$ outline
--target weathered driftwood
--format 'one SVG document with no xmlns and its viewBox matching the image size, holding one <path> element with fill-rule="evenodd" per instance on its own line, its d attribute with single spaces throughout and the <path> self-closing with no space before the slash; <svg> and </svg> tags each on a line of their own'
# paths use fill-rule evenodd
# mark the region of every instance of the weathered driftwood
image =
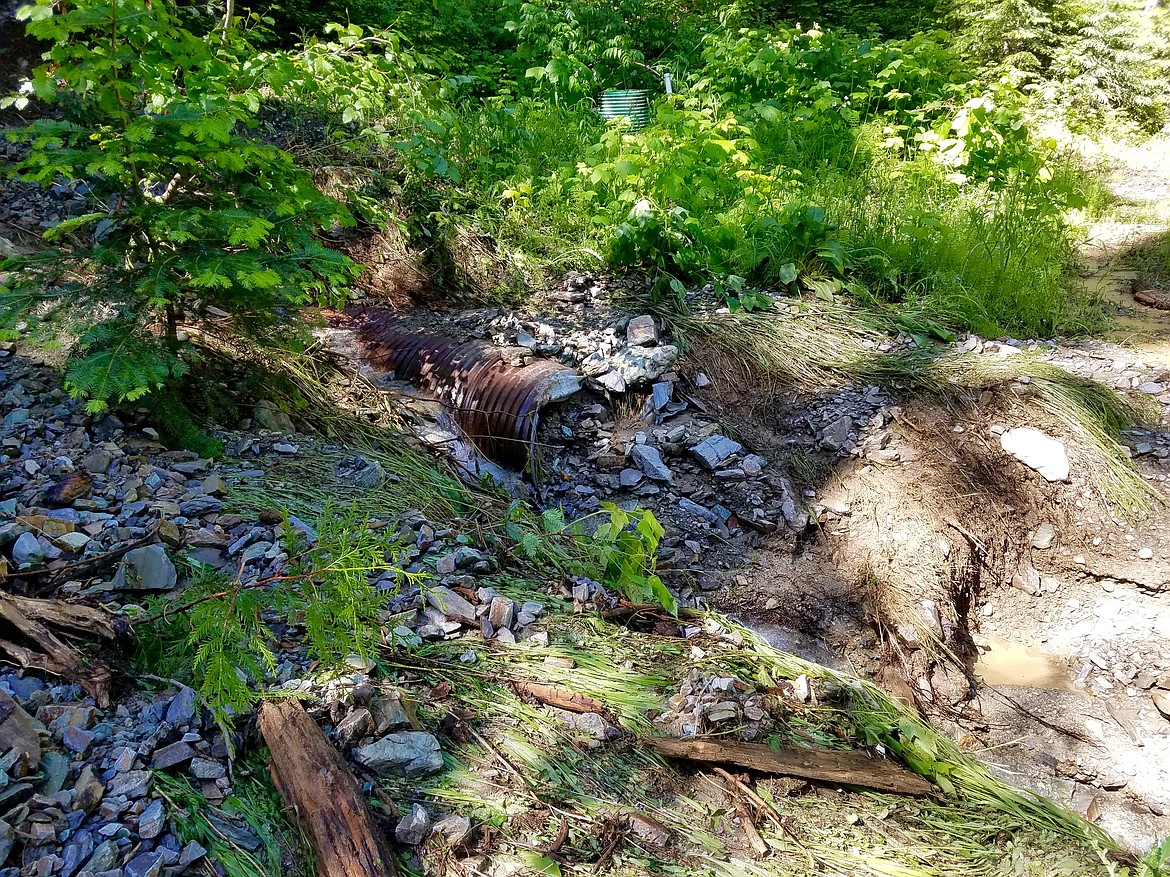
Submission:
<svg viewBox="0 0 1170 877">
<path fill-rule="evenodd" d="M 862 753 L 798 748 L 783 748 L 776 750 L 764 745 L 709 739 L 685 739 L 662 737 L 645 737 L 644 742 L 649 749 L 664 757 L 719 764 L 730 764 L 761 772 L 797 777 L 829 783 L 862 787 L 910 795 L 922 795 L 933 791 L 931 783 L 891 761 L 871 757 Z"/>
<path fill-rule="evenodd" d="M 285 699 L 263 703 L 259 711 L 259 727 L 270 751 L 270 769 L 276 788 L 303 828 L 315 855 L 317 877 L 397 877 L 398 870 L 387 841 L 360 793 L 356 779 L 340 755 L 296 699 Z"/>
<path fill-rule="evenodd" d="M 519 693 L 528 695 L 545 704 L 576 713 L 597 712 L 604 712 L 604 705 L 592 697 L 574 692 L 570 690 L 556 686 L 537 682 L 521 681 L 514 684 Z"/>
<path fill-rule="evenodd" d="M 20 634 L 24 641 L 20 642 L 10 639 L 12 633 L 0 638 L 0 650 L 22 667 L 37 669 L 79 682 L 101 708 L 109 706 L 111 695 L 111 672 L 102 662 L 88 658 L 75 648 L 61 639 L 50 627 L 54 627 L 105 639 L 114 639 L 121 631 L 118 620 L 102 609 L 57 600 L 23 597 L 0 592 L 0 619 Z"/>
</svg>

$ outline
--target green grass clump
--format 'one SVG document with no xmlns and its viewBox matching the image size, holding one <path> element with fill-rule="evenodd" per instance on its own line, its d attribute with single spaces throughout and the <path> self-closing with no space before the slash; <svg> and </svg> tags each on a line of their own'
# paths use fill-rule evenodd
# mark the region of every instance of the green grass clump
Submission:
<svg viewBox="0 0 1170 877">
<path fill-rule="evenodd" d="M 222 867 L 227 877 L 310 877 L 313 872 L 312 852 L 300 831 L 288 821 L 280 799 L 268 776 L 265 751 L 258 751 L 236 766 L 232 794 L 220 805 L 212 806 L 187 778 L 158 772 L 154 776 L 155 789 L 170 806 L 179 839 L 182 843 L 197 842 L 207 850 L 210 860 Z M 243 828 L 260 841 L 259 849 L 252 849 L 237 832 Z"/>
<path fill-rule="evenodd" d="M 302 160 L 328 169 L 357 164 L 393 180 L 411 246 L 429 273 L 448 288 L 511 297 L 541 285 L 544 272 L 578 268 L 636 269 L 650 274 L 657 298 L 670 299 L 688 286 L 739 278 L 761 286 L 817 289 L 818 294 L 929 311 L 939 321 L 989 334 L 1080 334 L 1102 326 L 1101 314 L 1070 277 L 1075 235 L 1063 215 L 1091 195 L 1092 182 L 1059 156 L 1056 144 L 1031 135 L 1023 121 L 1021 92 L 980 81 L 938 32 L 876 42 L 842 31 L 777 24 L 733 27 L 689 19 L 706 27 L 660 62 L 674 73 L 675 95 L 657 98 L 644 131 L 602 122 L 592 107 L 598 88 L 635 81 L 658 88 L 639 58 L 625 8 L 564 19 L 530 3 L 507 26 L 519 42 L 495 77 L 466 75 L 446 60 L 408 47 L 401 33 L 344 32 L 333 42 L 315 42 L 286 58 L 297 72 L 281 93 L 287 109 L 322 119 L 326 143 L 301 149 Z M 622 35 L 603 52 L 590 40 L 591 27 Z M 351 186 L 355 205 L 368 195 Z"/>
</svg>

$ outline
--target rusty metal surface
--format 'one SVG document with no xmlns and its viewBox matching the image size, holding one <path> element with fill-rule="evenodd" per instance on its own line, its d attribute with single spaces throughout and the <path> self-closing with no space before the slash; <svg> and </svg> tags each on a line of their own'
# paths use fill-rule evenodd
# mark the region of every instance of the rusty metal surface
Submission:
<svg viewBox="0 0 1170 877">
<path fill-rule="evenodd" d="M 366 360 L 371 366 L 393 373 L 397 379 L 406 380 L 435 395 L 453 409 L 458 424 L 483 453 L 494 460 L 522 465 L 528 458 L 534 444 L 541 409 L 576 371 L 562 364 L 539 358 L 524 366 L 514 366 L 505 361 L 501 349 L 482 341 L 463 341 L 436 333 L 416 331 L 397 325 L 390 317 L 367 316 L 358 332 L 366 347 Z"/>
</svg>

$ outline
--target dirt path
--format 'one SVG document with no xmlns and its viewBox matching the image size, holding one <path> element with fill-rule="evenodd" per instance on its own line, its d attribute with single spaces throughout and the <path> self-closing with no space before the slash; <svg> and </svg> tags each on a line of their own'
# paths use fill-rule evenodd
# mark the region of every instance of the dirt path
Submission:
<svg viewBox="0 0 1170 877">
<path fill-rule="evenodd" d="M 1138 146 L 1111 143 L 1093 148 L 1108 150 L 1105 157 L 1113 166 L 1108 186 L 1116 201 L 1111 218 L 1092 223 L 1081 252 L 1086 268 L 1084 275 L 1086 286 L 1116 308 L 1116 323 L 1109 337 L 1163 362 L 1170 362 L 1167 344 L 1170 339 L 1170 244 L 1164 243 L 1170 231 L 1170 136 L 1163 136 Z M 1153 290 L 1156 299 L 1167 302 L 1165 307 L 1152 307 L 1140 300 L 1140 292 Z"/>
</svg>

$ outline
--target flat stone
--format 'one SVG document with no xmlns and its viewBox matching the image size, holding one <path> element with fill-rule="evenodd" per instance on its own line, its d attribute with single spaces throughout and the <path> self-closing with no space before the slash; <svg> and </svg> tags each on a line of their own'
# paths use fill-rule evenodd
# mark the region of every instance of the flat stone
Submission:
<svg viewBox="0 0 1170 877">
<path fill-rule="evenodd" d="M 205 780 L 213 780 L 222 778 L 226 776 L 226 767 L 218 761 L 210 758 L 197 757 L 190 762 L 189 773 L 198 779 Z"/>
<path fill-rule="evenodd" d="M 71 877 L 79 869 L 82 864 L 90 858 L 94 850 L 94 841 L 93 834 L 89 831 L 82 830 L 73 834 L 61 852 L 62 865 L 61 872 L 62 877 Z"/>
<path fill-rule="evenodd" d="M 0 867 L 4 864 L 12 850 L 15 840 L 15 832 L 12 826 L 6 821 L 0 820 Z"/>
<path fill-rule="evenodd" d="M 364 707 L 358 707 L 352 711 L 341 721 L 335 727 L 335 734 L 340 742 L 347 745 L 372 735 L 376 730 L 375 722 L 370 710 Z"/>
<path fill-rule="evenodd" d="M 129 860 L 124 867 L 124 877 L 158 877 L 163 865 L 163 854 L 158 851 L 141 853 Z"/>
<path fill-rule="evenodd" d="M 211 496 L 221 496 L 227 491 L 221 476 L 218 472 L 211 472 L 201 483 L 200 488 L 204 494 Z"/>
<path fill-rule="evenodd" d="M 107 871 L 115 867 L 121 860 L 120 848 L 115 840 L 105 840 L 97 846 L 86 864 L 86 870 L 95 874 Z"/>
<path fill-rule="evenodd" d="M 627 382 L 621 373 L 615 370 L 609 370 L 598 376 L 595 380 L 604 388 L 612 393 L 620 394 L 625 393 L 628 388 Z"/>
<path fill-rule="evenodd" d="M 599 714 L 591 711 L 574 715 L 573 724 L 576 729 L 598 740 L 604 741 L 620 736 L 620 731 Z"/>
<path fill-rule="evenodd" d="M 493 599 L 489 605 L 488 619 L 494 628 L 499 629 L 512 627 L 515 617 L 515 602 L 508 597 L 498 596 Z"/>
<path fill-rule="evenodd" d="M 711 436 L 690 449 L 691 453 L 704 468 L 711 470 L 718 468 L 725 461 L 742 450 L 742 445 L 722 435 L 717 434 Z"/>
<path fill-rule="evenodd" d="M 147 770 L 132 770 L 117 774 L 110 780 L 106 790 L 107 794 L 112 797 L 120 796 L 128 798 L 142 798 L 149 792 L 153 774 Z"/>
<path fill-rule="evenodd" d="M 85 764 L 73 788 L 74 796 L 74 805 L 79 809 L 87 813 L 93 812 L 100 805 L 105 793 L 105 786 L 99 777 L 96 768 L 91 764 Z"/>
<path fill-rule="evenodd" d="M 624 468 L 619 474 L 620 483 L 622 487 L 632 487 L 636 486 L 643 480 L 644 476 L 642 472 L 637 469 L 629 468 Z"/>
<path fill-rule="evenodd" d="M 374 697 L 371 701 L 369 709 L 375 724 L 374 733 L 383 734 L 395 730 L 409 728 L 411 724 L 410 718 L 401 704 L 400 698 L 396 695 Z"/>
<path fill-rule="evenodd" d="M 820 443 L 823 448 L 834 452 L 842 449 L 848 441 L 853 427 L 852 418 L 847 415 L 841 415 L 826 426 L 822 433 Z"/>
<path fill-rule="evenodd" d="M 712 525 L 716 526 L 721 523 L 719 516 L 711 510 L 694 502 L 688 498 L 684 497 L 679 500 L 678 506 L 684 511 Z"/>
<path fill-rule="evenodd" d="M 207 855 L 208 850 L 196 841 L 190 841 L 182 849 L 178 862 L 180 868 L 185 868 L 191 864 Z"/>
<path fill-rule="evenodd" d="M 44 777 L 39 788 L 42 795 L 52 796 L 62 789 L 70 771 L 70 759 L 61 753 L 54 751 L 49 751 L 42 755 L 40 767 Z"/>
<path fill-rule="evenodd" d="M 673 382 L 667 381 L 662 382 L 657 382 L 652 385 L 652 403 L 655 411 L 660 411 L 670 403 L 674 390 L 674 386 Z"/>
<path fill-rule="evenodd" d="M 743 460 L 741 464 L 741 468 L 747 476 L 753 477 L 760 474 L 768 465 L 767 459 L 757 454 L 748 454 Z"/>
<path fill-rule="evenodd" d="M 54 541 L 57 545 L 71 553 L 76 553 L 83 550 L 91 542 L 91 537 L 84 533 L 78 532 L 72 532 L 54 538 Z"/>
<path fill-rule="evenodd" d="M 163 801 L 155 798 L 140 815 L 138 821 L 138 835 L 145 839 L 152 839 L 159 836 L 164 830 L 166 823 L 166 812 Z"/>
<path fill-rule="evenodd" d="M 62 742 L 69 751 L 83 757 L 93 743 L 95 736 L 93 731 L 70 726 L 65 728 L 62 734 Z"/>
<path fill-rule="evenodd" d="M 273 402 L 269 400 L 259 400 L 253 410 L 253 419 L 259 429 L 273 432 L 290 433 L 295 430 L 295 426 L 289 415 L 284 412 Z"/>
<path fill-rule="evenodd" d="M 433 829 L 436 835 L 442 835 L 452 847 L 460 845 L 470 836 L 472 826 L 469 818 L 459 815 L 451 815 L 435 823 Z"/>
<path fill-rule="evenodd" d="M 1000 436 L 1000 443 L 1003 450 L 1030 468 L 1037 472 L 1049 482 L 1059 482 L 1068 480 L 1070 472 L 1070 465 L 1064 445 L 1040 431 L 1029 427 L 1020 427 L 1008 431 Z"/>
<path fill-rule="evenodd" d="M 646 347 L 656 345 L 659 339 L 659 334 L 653 317 L 649 315 L 641 315 L 631 318 L 627 325 L 626 334 L 627 344 L 636 347 Z"/>
<path fill-rule="evenodd" d="M 640 471 L 652 480 L 670 482 L 673 478 L 673 472 L 664 462 L 658 449 L 648 445 L 634 444 L 630 451 L 631 458 Z"/>
<path fill-rule="evenodd" d="M 151 764 L 153 770 L 165 770 L 184 765 L 197 755 L 196 751 L 189 743 L 179 741 L 158 749 L 154 752 Z"/>
<path fill-rule="evenodd" d="M 610 364 L 613 369 L 626 383 L 629 388 L 644 387 L 654 382 L 672 368 L 679 355 L 678 347 L 672 345 L 663 345 L 656 347 L 627 347 L 610 357 Z"/>
<path fill-rule="evenodd" d="M 40 741 L 40 734 L 44 729 L 41 722 L 30 715 L 6 692 L 0 690 L 0 710 L 8 715 L 0 724 L 3 740 L 3 748 L 8 754 L 8 759 L 15 758 L 16 762 L 6 762 L 10 771 L 17 762 L 29 771 L 37 769 L 42 757 L 42 749 Z M 16 754 L 12 755 L 14 749 Z"/>
<path fill-rule="evenodd" d="M 477 623 L 475 608 L 470 602 L 447 587 L 437 586 L 428 589 L 426 597 L 429 604 L 447 617 L 469 624 Z"/>
<path fill-rule="evenodd" d="M 207 495 L 198 495 L 180 504 L 180 512 L 184 517 L 195 518 L 221 511 L 223 505 L 221 501 L 215 497 Z"/>
<path fill-rule="evenodd" d="M 437 772 L 443 768 L 442 755 L 438 740 L 432 734 L 419 731 L 403 731 L 390 734 L 368 745 L 353 749 L 354 760 L 378 773 L 410 778 Z"/>
<path fill-rule="evenodd" d="M 416 803 L 412 807 L 411 813 L 399 821 L 395 829 L 395 839 L 404 846 L 416 846 L 424 841 L 431 830 L 431 819 L 425 808 Z"/>
<path fill-rule="evenodd" d="M 174 589 L 177 583 L 177 571 L 162 545 L 155 544 L 133 549 L 124 556 L 110 586 L 116 590 L 134 590 L 167 591 Z"/>
<path fill-rule="evenodd" d="M 113 456 L 111 452 L 103 448 L 95 448 L 82 458 L 81 463 L 81 467 L 91 474 L 100 475 L 106 473 L 110 466 L 113 460 Z"/>
</svg>

